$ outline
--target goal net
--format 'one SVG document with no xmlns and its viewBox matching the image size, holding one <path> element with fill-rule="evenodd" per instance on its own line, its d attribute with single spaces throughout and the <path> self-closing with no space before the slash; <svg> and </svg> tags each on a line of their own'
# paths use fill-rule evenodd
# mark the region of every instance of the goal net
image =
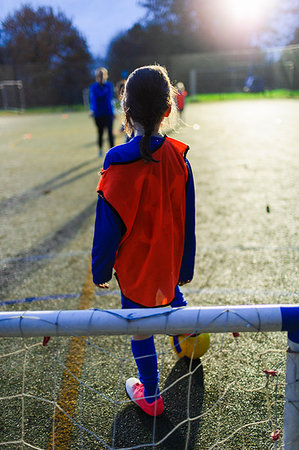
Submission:
<svg viewBox="0 0 299 450">
<path fill-rule="evenodd" d="M 0 412 L 0 444 L 8 448 L 63 449 L 75 448 L 120 449 L 150 448 L 165 449 L 186 449 L 277 448 L 298 449 L 299 397 L 298 377 L 299 371 L 299 305 L 256 305 L 152 310 L 104 310 L 0 312 L 1 355 Z M 125 379 L 137 373 L 130 347 L 130 334 L 154 332 L 160 371 L 160 389 L 164 400 L 165 410 L 159 418 L 148 417 L 125 397 L 124 390 Z M 177 358 L 170 344 L 169 335 L 188 333 L 211 333 L 211 346 L 201 359 Z M 288 332 L 288 349 L 285 334 L 276 331 Z"/>
<path fill-rule="evenodd" d="M 21 112 L 25 112 L 25 99 L 23 83 L 21 80 L 7 80 L 0 82 L 0 109 L 8 110 L 12 111 Z"/>
</svg>

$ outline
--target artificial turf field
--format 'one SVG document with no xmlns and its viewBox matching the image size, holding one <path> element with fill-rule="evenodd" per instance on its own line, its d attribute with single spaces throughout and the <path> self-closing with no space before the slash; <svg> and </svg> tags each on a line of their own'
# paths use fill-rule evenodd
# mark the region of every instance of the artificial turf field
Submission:
<svg viewBox="0 0 299 450">
<path fill-rule="evenodd" d="M 73 338 L 52 338 L 44 348 L 40 339 L 1 338 L 0 368 L 0 444 L 6 441 L 9 449 L 33 448 L 82 449 L 126 448 L 189 449 L 251 449 L 282 448 L 282 437 L 278 441 L 271 440 L 271 432 L 280 428 L 282 436 L 286 339 L 286 333 L 253 333 L 234 338 L 231 334 L 211 336 L 211 347 L 200 363 L 177 360 L 165 336 L 157 336 L 156 340 L 160 361 L 161 388 L 166 390 L 164 394 L 165 413 L 154 421 L 125 400 L 124 384 L 126 377 L 138 375 L 131 357 L 129 337 L 89 337 L 90 346 Z M 187 143 L 191 149 L 188 156 L 192 166 L 196 183 L 197 255 L 194 281 L 184 289 L 190 306 L 286 303 L 298 303 L 298 133 L 299 100 L 253 100 L 189 105 L 185 111 L 184 123 L 168 134 Z M 35 310 L 93 308 L 118 308 L 120 304 L 116 281 L 112 280 L 111 289 L 102 295 L 93 287 L 90 275 L 90 251 L 92 242 L 98 173 L 102 162 L 97 156 L 94 125 L 85 112 L 65 114 L 23 115 L 0 115 L 1 189 L 0 205 L 1 217 L 1 310 Z M 54 401 L 58 400 L 60 406 L 72 419 L 56 409 L 53 426 Z M 278 376 L 266 379 L 264 369 L 275 369 Z M 118 144 L 124 140 L 115 125 Z"/>
</svg>

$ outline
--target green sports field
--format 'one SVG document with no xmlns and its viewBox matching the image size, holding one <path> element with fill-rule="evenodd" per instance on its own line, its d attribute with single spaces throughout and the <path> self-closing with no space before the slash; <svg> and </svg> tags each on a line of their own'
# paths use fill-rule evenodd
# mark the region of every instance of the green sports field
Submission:
<svg viewBox="0 0 299 450">
<path fill-rule="evenodd" d="M 124 383 L 127 377 L 137 375 L 130 351 L 130 337 L 89 337 L 85 339 L 53 338 L 43 347 L 41 338 L 1 338 L 0 365 L 0 444 L 9 449 L 35 448 L 50 449 L 154 448 L 159 449 L 259 449 L 282 448 L 286 333 L 249 333 L 236 338 L 229 334 L 211 336 L 211 346 L 200 362 L 177 361 L 166 336 L 156 336 L 165 411 L 156 421 L 148 417 L 125 399 Z M 295 99 L 257 99 L 250 100 L 189 104 L 185 110 L 184 123 L 178 123 L 169 135 L 190 144 L 189 159 L 192 165 L 196 184 L 197 254 L 194 281 L 184 289 L 190 306 L 299 303 L 298 272 L 298 183 L 299 101 Z M 1 288 L 0 311 L 96 308 L 119 308 L 118 284 L 112 279 L 110 291 L 100 292 L 93 286 L 90 275 L 90 252 L 92 243 L 98 175 L 102 162 L 97 155 L 95 127 L 86 112 L 0 116 L 1 188 L 0 206 L 1 220 Z M 118 118 L 115 128 L 118 143 L 124 142 Z M 278 441 L 271 440 L 271 432 L 278 429 L 282 432 Z M 263 370 L 276 370 L 277 376 L 266 376 Z"/>
</svg>

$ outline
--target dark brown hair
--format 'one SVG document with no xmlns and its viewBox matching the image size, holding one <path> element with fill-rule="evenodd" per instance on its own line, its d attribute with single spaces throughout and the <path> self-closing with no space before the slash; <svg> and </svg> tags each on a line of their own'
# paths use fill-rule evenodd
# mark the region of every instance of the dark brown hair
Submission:
<svg viewBox="0 0 299 450">
<path fill-rule="evenodd" d="M 143 126 L 145 133 L 140 142 L 140 152 L 143 159 L 147 161 L 155 161 L 152 156 L 150 148 L 150 138 L 158 122 L 160 122 L 168 108 L 172 105 L 173 89 L 166 69 L 159 65 L 149 65 L 137 69 L 132 72 L 128 78 L 125 87 L 123 95 L 122 103 L 125 116 L 125 130 L 129 136 L 133 130 L 133 122 L 136 122 Z"/>
</svg>

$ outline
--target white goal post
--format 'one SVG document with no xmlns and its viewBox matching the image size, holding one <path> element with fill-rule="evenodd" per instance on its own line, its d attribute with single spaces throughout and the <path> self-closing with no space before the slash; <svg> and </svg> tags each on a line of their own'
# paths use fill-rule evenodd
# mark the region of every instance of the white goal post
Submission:
<svg viewBox="0 0 299 450">
<path fill-rule="evenodd" d="M 82 90 L 82 94 L 84 109 L 88 111 L 89 109 L 89 88 L 86 88 Z"/>
<path fill-rule="evenodd" d="M 167 308 L 155 309 L 101 310 L 97 309 L 83 310 L 38 311 L 15 312 L 11 311 L 0 312 L 0 336 L 16 336 L 20 337 L 37 336 L 73 336 L 147 334 L 167 334 L 171 335 L 189 333 L 259 332 L 288 331 L 288 344 L 286 368 L 286 378 L 284 420 L 284 450 L 294 450 L 299 448 L 299 304 L 294 305 L 253 305 L 206 307 Z"/>
<path fill-rule="evenodd" d="M 166 308 L 124 309 L 105 310 L 99 309 L 77 310 L 39 311 L 14 312 L 12 311 L 0 312 L 0 336 L 45 336 L 98 335 L 153 334 L 166 334 L 203 333 L 288 331 L 292 332 L 299 331 L 299 304 L 297 305 L 254 305 L 203 307 Z"/>
<path fill-rule="evenodd" d="M 25 112 L 25 99 L 23 83 L 21 80 L 3 80 L 5 81 L 0 81 L 1 103 L 4 110 L 7 110 L 19 112 Z"/>
</svg>

